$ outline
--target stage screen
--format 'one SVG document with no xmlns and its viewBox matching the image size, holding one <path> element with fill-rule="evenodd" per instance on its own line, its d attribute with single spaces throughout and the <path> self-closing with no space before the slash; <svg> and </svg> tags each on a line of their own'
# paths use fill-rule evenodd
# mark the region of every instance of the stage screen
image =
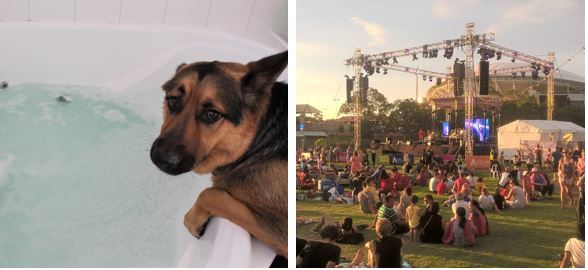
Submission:
<svg viewBox="0 0 588 270">
<path fill-rule="evenodd" d="M 465 124 L 466 128 L 471 125 L 471 127 L 473 135 L 475 141 L 480 142 L 487 142 L 489 138 L 490 132 L 490 128 L 489 119 L 485 119 L 485 121 L 482 119 L 476 118 L 472 120 L 474 121 L 470 121 L 470 119 L 466 119 Z"/>
<path fill-rule="evenodd" d="M 449 123 L 447 122 L 442 122 L 442 136 L 444 137 L 448 137 L 449 135 L 450 130 Z"/>
</svg>

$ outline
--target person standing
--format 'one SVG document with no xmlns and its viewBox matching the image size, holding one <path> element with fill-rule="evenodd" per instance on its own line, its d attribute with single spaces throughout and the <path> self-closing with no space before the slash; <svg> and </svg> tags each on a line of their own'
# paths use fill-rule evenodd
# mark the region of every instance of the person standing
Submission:
<svg viewBox="0 0 588 270">
<path fill-rule="evenodd" d="M 341 151 L 339 144 L 337 143 L 335 147 L 332 151 L 334 156 L 334 162 L 336 163 L 340 162 L 339 157 L 340 149 Z"/>
<path fill-rule="evenodd" d="M 357 151 L 354 151 L 350 161 L 349 161 L 351 168 L 351 172 L 353 176 L 358 176 L 363 167 L 361 161 L 361 159 Z"/>
<path fill-rule="evenodd" d="M 554 176 L 553 178 L 554 182 L 557 178 L 559 180 L 558 175 L 559 177 L 558 169 L 559 171 L 559 163 L 562 156 L 561 149 L 562 148 L 556 147 L 555 147 L 554 151 L 551 156 L 552 156 L 553 162 L 553 168 Z"/>
<path fill-rule="evenodd" d="M 376 151 L 372 149 L 370 149 L 371 151 L 371 158 L 373 166 L 375 167 L 376 157 Z"/>
<path fill-rule="evenodd" d="M 352 151 L 351 145 L 349 145 L 346 151 L 346 162 L 349 163 L 353 152 Z"/>
<path fill-rule="evenodd" d="M 571 154 L 569 150 L 565 150 L 563 159 L 560 160 L 558 169 L 559 173 L 560 185 L 560 197 L 561 201 L 560 204 L 560 208 L 563 208 L 564 200 L 564 193 L 566 193 L 569 199 L 569 207 L 573 206 L 574 202 L 572 191 L 574 185 L 573 178 L 575 174 L 576 170 L 576 165 L 572 158 Z"/>
<path fill-rule="evenodd" d="M 418 138 L 420 143 L 424 143 L 425 132 L 424 132 L 421 127 L 418 132 Z"/>
</svg>

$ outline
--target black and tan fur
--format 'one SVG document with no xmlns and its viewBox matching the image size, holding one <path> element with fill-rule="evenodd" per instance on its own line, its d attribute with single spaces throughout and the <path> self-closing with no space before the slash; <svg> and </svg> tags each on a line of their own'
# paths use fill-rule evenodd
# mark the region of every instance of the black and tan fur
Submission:
<svg viewBox="0 0 588 270">
<path fill-rule="evenodd" d="M 281 255 L 287 258 L 287 85 L 275 81 L 287 65 L 287 51 L 245 65 L 225 62 L 200 62 L 179 66 L 174 76 L 162 86 L 166 96 L 164 103 L 164 120 L 159 137 L 154 142 L 151 149 L 151 160 L 165 173 L 176 175 L 192 171 L 201 174 L 213 172 L 213 187 L 203 191 L 185 217 L 185 227 L 196 237 L 200 237 L 210 216 L 223 217 L 240 226 Z"/>
</svg>

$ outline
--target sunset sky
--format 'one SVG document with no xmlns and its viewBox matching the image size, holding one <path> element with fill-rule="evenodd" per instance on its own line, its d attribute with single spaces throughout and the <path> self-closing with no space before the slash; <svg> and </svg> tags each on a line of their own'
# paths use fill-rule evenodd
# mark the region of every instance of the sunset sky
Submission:
<svg viewBox="0 0 588 270">
<path fill-rule="evenodd" d="M 496 36 L 494 43 L 545 59 L 547 51 L 555 51 L 557 64 L 565 70 L 584 76 L 585 55 L 583 51 L 568 63 L 565 62 L 584 46 L 584 2 L 577 0 L 544 1 L 540 0 L 509 1 L 503 0 L 493 1 L 471 0 L 456 1 L 444 0 L 414 1 L 395 1 L 377 0 L 363 1 L 341 0 L 297 0 L 297 104 L 309 104 L 322 111 L 324 119 L 336 118 L 338 109 L 345 100 L 345 90 L 344 75 L 352 75 L 352 67 L 344 66 L 344 60 L 353 56 L 354 48 L 361 48 L 363 53 L 372 54 L 401 49 L 456 38 L 463 34 L 467 22 L 476 22 L 476 33 L 494 32 Z M 415 74 L 388 71 L 387 75 L 376 74 L 370 77 L 370 87 L 376 88 L 392 102 L 397 99 L 415 98 Z M 455 58 L 466 59 L 458 48 L 451 60 L 443 59 L 441 51 L 436 59 L 424 59 L 418 54 L 419 60 L 413 62 L 411 57 L 399 58 L 399 65 L 418 67 L 432 71 L 445 72 Z M 419 99 L 424 96 L 426 91 L 433 83 L 419 79 Z M 511 58 L 504 58 L 499 62 L 509 62 Z"/>
</svg>

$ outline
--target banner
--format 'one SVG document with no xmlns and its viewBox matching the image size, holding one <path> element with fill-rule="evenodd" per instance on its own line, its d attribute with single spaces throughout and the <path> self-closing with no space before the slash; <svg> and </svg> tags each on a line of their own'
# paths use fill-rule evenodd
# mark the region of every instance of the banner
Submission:
<svg viewBox="0 0 588 270">
<path fill-rule="evenodd" d="M 440 157 L 445 162 L 450 161 L 454 161 L 455 154 L 454 156 L 454 154 L 439 154 L 441 155 L 436 155 L 436 157 Z"/>
<path fill-rule="evenodd" d="M 490 169 L 490 163 L 489 156 L 487 155 L 480 155 L 476 156 L 466 156 L 466 167 L 469 169 Z"/>
</svg>

